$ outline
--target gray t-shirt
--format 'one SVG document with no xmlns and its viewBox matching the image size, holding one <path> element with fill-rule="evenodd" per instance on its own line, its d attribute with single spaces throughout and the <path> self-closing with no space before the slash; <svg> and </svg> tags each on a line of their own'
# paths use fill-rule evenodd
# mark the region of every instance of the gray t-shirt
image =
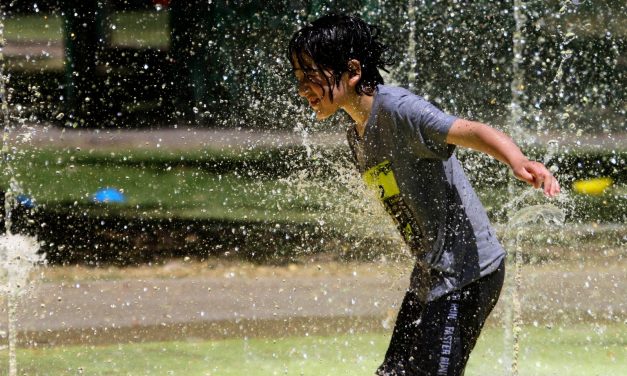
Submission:
<svg viewBox="0 0 627 376">
<path fill-rule="evenodd" d="M 417 257 L 417 261 L 426 272 L 416 278 L 412 275 L 412 285 L 419 284 L 425 291 L 424 298 L 430 301 L 466 285 L 496 270 L 505 254 L 487 217 L 485 210 L 467 179 L 459 162 L 453 153 L 456 146 L 445 143 L 446 136 L 456 117 L 444 113 L 422 98 L 402 88 L 379 85 L 375 94 L 372 110 L 362 139 L 351 126 L 348 132 L 348 139 L 358 168 L 367 184 L 378 190 L 379 196 L 387 210 L 394 218 L 404 239 Z"/>
</svg>

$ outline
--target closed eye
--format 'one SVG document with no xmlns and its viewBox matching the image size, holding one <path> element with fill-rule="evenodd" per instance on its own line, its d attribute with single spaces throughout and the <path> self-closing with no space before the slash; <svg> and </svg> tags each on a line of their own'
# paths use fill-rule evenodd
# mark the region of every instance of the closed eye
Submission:
<svg viewBox="0 0 627 376">
<path fill-rule="evenodd" d="M 312 69 L 310 71 L 309 69 L 304 71 L 300 69 L 293 69 L 293 77 L 295 77 L 296 81 L 299 82 L 307 81 L 316 84 L 320 85 L 323 81 L 320 72 Z"/>
<path fill-rule="evenodd" d="M 315 70 L 307 70 L 304 75 L 307 80 L 313 83 L 319 84 L 323 82 L 323 80 L 319 71 Z"/>
</svg>

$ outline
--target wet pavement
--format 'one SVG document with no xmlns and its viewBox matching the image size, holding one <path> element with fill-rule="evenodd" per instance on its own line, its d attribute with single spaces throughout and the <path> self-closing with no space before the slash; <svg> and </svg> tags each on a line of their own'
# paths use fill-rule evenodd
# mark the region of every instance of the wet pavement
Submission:
<svg viewBox="0 0 627 376">
<path fill-rule="evenodd" d="M 18 325 L 20 344 L 24 346 L 57 345 L 80 343 L 94 344 L 131 341 L 182 340 L 193 338 L 209 339 L 318 334 L 352 331 L 389 331 L 407 285 L 408 268 L 402 267 L 398 274 L 388 273 L 322 275 L 243 277 L 230 272 L 221 277 L 196 277 L 172 279 L 129 279 L 43 283 L 37 286 L 32 295 L 21 302 L 18 308 Z M 537 321 L 542 325 L 569 321 L 620 322 L 627 320 L 627 303 L 624 299 L 626 290 L 627 264 L 623 261 L 606 267 L 550 265 L 524 268 L 521 302 L 526 323 Z M 503 316 L 509 299 L 505 293 L 496 309 L 493 320 Z M 6 311 L 0 321 L 0 330 L 6 331 Z"/>
<path fill-rule="evenodd" d="M 357 276 L 352 275 L 327 277 L 277 277 L 243 278 L 228 273 L 223 277 L 186 278 L 176 279 L 129 279 L 106 281 L 47 283 L 39 285 L 31 296 L 20 304 L 18 323 L 23 345 L 78 343 L 97 343 L 126 340 L 182 339 L 188 337 L 217 338 L 252 336 L 327 331 L 319 326 L 330 326 L 336 329 L 344 324 L 363 327 L 363 322 L 383 321 L 397 305 L 404 288 L 387 277 Z M 6 329 L 6 320 L 0 320 L 0 329 Z"/>
<path fill-rule="evenodd" d="M 17 146 L 32 147 L 60 147 L 89 149 L 134 149 L 143 150 L 158 149 L 171 151 L 209 149 L 236 152 L 253 148 L 269 148 L 303 146 L 303 134 L 290 130 L 262 130 L 242 129 L 173 127 L 150 129 L 82 129 L 64 128 L 51 125 L 27 125 L 11 133 L 11 143 Z M 627 147 L 627 133 L 615 134 L 608 133 L 596 134 L 572 134 L 565 132 L 554 132 L 556 133 L 535 136 L 531 146 L 545 147 L 549 141 L 556 141 L 561 149 L 571 152 L 597 150 L 625 151 Z M 325 147 L 342 147 L 346 145 L 345 132 L 341 129 L 336 131 L 314 130 L 310 132 L 308 141 L 313 145 Z"/>
<path fill-rule="evenodd" d="M 62 128 L 50 125 L 46 126 L 29 125 L 11 133 L 12 143 L 26 147 L 49 147 L 80 148 L 86 150 L 94 149 L 113 150 L 117 149 L 183 151 L 208 149 L 220 151 L 237 152 L 256 148 L 267 149 L 302 146 L 303 138 L 301 134 L 293 131 L 285 130 L 254 130 L 211 128 L 184 128 L 132 129 L 125 130 L 117 129 L 82 129 Z M 315 131 L 309 137 L 312 144 L 327 147 L 337 147 L 345 144 L 345 133 Z"/>
</svg>

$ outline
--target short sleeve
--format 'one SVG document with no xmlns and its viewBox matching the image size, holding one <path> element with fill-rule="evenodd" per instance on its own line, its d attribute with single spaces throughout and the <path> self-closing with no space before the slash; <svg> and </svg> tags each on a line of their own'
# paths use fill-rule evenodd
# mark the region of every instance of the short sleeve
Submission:
<svg viewBox="0 0 627 376">
<path fill-rule="evenodd" d="M 411 94 L 403 97 L 398 108 L 398 112 L 399 120 L 404 123 L 403 132 L 413 151 L 419 158 L 449 159 L 455 149 L 455 145 L 449 144 L 446 141 L 447 135 L 453 123 L 458 117 L 447 114 L 419 96 Z"/>
</svg>

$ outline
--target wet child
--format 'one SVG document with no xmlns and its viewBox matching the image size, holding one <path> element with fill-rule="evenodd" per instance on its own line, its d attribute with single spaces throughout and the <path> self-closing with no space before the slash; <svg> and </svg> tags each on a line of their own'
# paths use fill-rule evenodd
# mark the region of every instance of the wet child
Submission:
<svg viewBox="0 0 627 376">
<path fill-rule="evenodd" d="M 509 166 L 516 177 L 538 188 L 542 187 L 546 195 L 551 197 L 559 194 L 559 184 L 543 164 L 528 160 L 508 136 L 484 124 L 446 114 L 422 98 L 404 89 L 385 85 L 379 71 L 390 64 L 385 57 L 386 47 L 378 38 L 378 28 L 354 16 L 340 15 L 327 15 L 296 32 L 289 43 L 288 53 L 298 84 L 298 94 L 307 100 L 319 120 L 325 119 L 342 108 L 354 121 L 347 129 L 347 137 L 357 167 L 367 184 L 374 187 L 387 210 L 394 218 L 403 237 L 416 257 L 416 262 L 383 363 L 376 371 L 376 375 L 461 375 L 484 323 L 497 301 L 503 284 L 505 252 L 499 242 L 482 205 L 466 177 L 454 151 L 457 145 L 486 153 Z"/>
</svg>

